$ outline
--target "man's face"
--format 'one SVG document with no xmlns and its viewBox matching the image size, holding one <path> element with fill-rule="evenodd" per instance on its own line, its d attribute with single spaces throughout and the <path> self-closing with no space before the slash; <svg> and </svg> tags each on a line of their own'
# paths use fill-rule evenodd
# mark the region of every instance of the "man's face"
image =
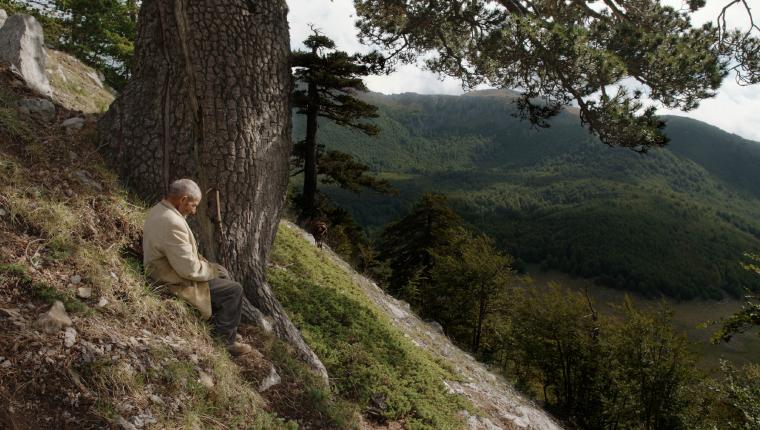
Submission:
<svg viewBox="0 0 760 430">
<path fill-rule="evenodd" d="M 179 200 L 177 210 L 184 216 L 193 215 L 196 213 L 198 205 L 201 199 L 192 196 L 186 195 Z"/>
</svg>

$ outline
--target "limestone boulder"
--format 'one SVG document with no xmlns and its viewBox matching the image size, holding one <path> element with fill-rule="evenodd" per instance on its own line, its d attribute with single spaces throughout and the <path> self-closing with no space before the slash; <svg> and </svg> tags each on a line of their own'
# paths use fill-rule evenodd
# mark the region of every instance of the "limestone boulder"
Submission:
<svg viewBox="0 0 760 430">
<path fill-rule="evenodd" d="M 24 80 L 29 88 L 46 97 L 52 97 L 52 90 L 45 69 L 47 55 L 44 45 L 44 35 L 43 28 L 35 18 L 28 15 L 19 14 L 11 16 L 5 20 L 4 24 L 0 29 L 0 63 L 9 64 Z"/>
<path fill-rule="evenodd" d="M 61 301 L 55 301 L 48 312 L 41 314 L 36 322 L 37 326 L 47 333 L 54 334 L 67 327 L 72 327 L 72 321 L 66 312 L 64 305 Z"/>
<path fill-rule="evenodd" d="M 3 26 L 8 17 L 6 10 L 0 9 L 0 28 Z"/>
</svg>

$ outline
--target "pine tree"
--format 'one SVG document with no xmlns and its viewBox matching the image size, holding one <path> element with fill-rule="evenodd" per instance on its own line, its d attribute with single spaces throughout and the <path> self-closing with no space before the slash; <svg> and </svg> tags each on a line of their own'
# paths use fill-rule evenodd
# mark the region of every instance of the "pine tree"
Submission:
<svg viewBox="0 0 760 430">
<path fill-rule="evenodd" d="M 731 69 L 738 71 L 747 83 L 758 82 L 758 34 L 726 31 L 713 23 L 692 26 L 691 15 L 706 4 L 703 0 L 690 0 L 687 7 L 677 9 L 657 0 L 579 0 L 567 1 L 545 0 L 475 0 L 471 1 L 391 0 L 355 0 L 361 41 L 388 49 L 394 62 L 416 63 L 420 55 L 428 54 L 424 64 L 434 72 L 460 78 L 469 89 L 483 83 L 497 87 L 524 91 L 518 101 L 523 116 L 538 125 L 547 126 L 546 120 L 573 103 L 578 107 L 581 121 L 606 144 L 642 151 L 668 143 L 663 131 L 664 122 L 656 116 L 654 104 L 645 106 L 643 94 L 667 107 L 688 110 L 695 109 L 700 101 L 713 95 Z M 644 89 L 632 88 L 626 83 L 633 80 Z"/>
<path fill-rule="evenodd" d="M 385 228 L 382 233 L 379 245 L 379 258 L 388 261 L 391 271 L 388 281 L 391 292 L 395 294 L 402 294 L 412 280 L 420 298 L 418 303 L 412 303 L 424 308 L 428 296 L 423 292 L 430 289 L 431 272 L 434 262 L 433 252 L 443 253 L 444 248 L 450 247 L 461 239 L 466 233 L 463 220 L 448 206 L 446 198 L 441 195 L 429 193 L 424 195 L 407 216 Z"/>
<path fill-rule="evenodd" d="M 131 75 L 131 65 L 137 28 L 138 5 L 136 0 L 55 0 L 55 4 L 59 11 L 65 29 L 60 42 L 63 49 L 73 54 L 87 63 L 103 71 L 107 82 L 115 88 L 122 89 Z"/>
<path fill-rule="evenodd" d="M 350 155 L 337 151 L 324 152 L 324 146 L 317 143 L 318 119 L 324 118 L 338 125 L 352 128 L 368 135 L 376 135 L 379 131 L 378 127 L 362 120 L 377 117 L 376 107 L 356 97 L 357 92 L 368 91 L 361 78 L 370 74 L 378 64 L 376 55 L 361 56 L 335 50 L 335 43 L 315 29 L 313 34 L 303 42 L 310 51 L 295 51 L 292 55 L 292 65 L 295 69 L 294 77 L 298 86 L 293 95 L 293 104 L 298 113 L 306 116 L 306 138 L 294 146 L 295 164 L 304 175 L 299 221 L 303 223 L 317 215 L 317 181 L 320 174 L 327 178 L 326 182 L 332 182 L 356 192 L 365 187 L 384 192 L 391 190 L 388 183 L 367 175 L 368 166 L 354 160 Z"/>
</svg>

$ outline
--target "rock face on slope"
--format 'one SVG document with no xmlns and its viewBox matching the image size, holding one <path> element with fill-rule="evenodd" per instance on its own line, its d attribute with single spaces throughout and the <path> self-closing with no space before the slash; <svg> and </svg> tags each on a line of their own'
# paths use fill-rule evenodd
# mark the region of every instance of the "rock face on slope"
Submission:
<svg viewBox="0 0 760 430">
<path fill-rule="evenodd" d="M 399 329 L 417 346 L 426 350 L 450 365 L 461 378 L 461 381 L 446 381 L 446 386 L 449 391 L 466 397 L 481 411 L 482 415 L 468 415 L 464 417 L 470 430 L 507 430 L 516 429 L 539 430 L 558 430 L 562 428 L 555 420 L 539 407 L 515 391 L 504 378 L 488 370 L 486 366 L 456 346 L 433 324 L 424 321 L 411 311 L 409 305 L 388 295 L 371 280 L 359 274 L 330 249 L 324 246 L 325 253 L 336 263 L 352 276 L 356 285 L 360 287 L 371 301 L 388 315 Z M 304 236 L 314 244 L 312 237 L 304 232 Z M 293 224 L 287 223 L 292 228 L 299 228 Z"/>
<path fill-rule="evenodd" d="M 51 100 L 71 110 L 76 110 L 86 113 L 100 113 L 105 111 L 113 100 L 115 92 L 103 83 L 102 75 L 96 70 L 86 65 L 71 55 L 45 47 L 43 29 L 34 17 L 27 15 L 14 15 L 10 17 L 0 8 L 0 67 L 8 68 L 24 81 L 24 85 L 44 98 L 30 98 L 28 103 L 21 107 L 31 112 L 44 114 L 48 120 L 55 116 L 55 109 Z"/>
<path fill-rule="evenodd" d="M 3 10 L 0 14 L 0 62 L 8 64 L 24 79 L 28 87 L 46 97 L 52 97 L 52 90 L 45 69 L 47 55 L 44 45 L 44 33 L 42 27 L 33 16 L 20 14 L 11 16 L 6 19 L 2 17 L 7 15 Z"/>
</svg>

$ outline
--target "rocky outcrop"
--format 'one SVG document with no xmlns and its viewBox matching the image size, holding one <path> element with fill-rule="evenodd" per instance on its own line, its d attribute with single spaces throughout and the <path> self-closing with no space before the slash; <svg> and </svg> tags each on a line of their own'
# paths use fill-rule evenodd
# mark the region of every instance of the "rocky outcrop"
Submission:
<svg viewBox="0 0 760 430">
<path fill-rule="evenodd" d="M 0 28 L 3 26 L 8 17 L 6 10 L 0 9 Z"/>
<path fill-rule="evenodd" d="M 71 110 L 76 110 L 86 113 L 100 113 L 107 109 L 113 100 L 115 92 L 111 88 L 104 84 L 101 76 L 98 71 L 86 65 L 73 56 L 48 48 L 46 70 L 50 84 L 53 89 L 53 101 Z"/>
<path fill-rule="evenodd" d="M 13 70 L 23 78 L 29 88 L 46 97 L 52 97 L 52 90 L 45 69 L 47 55 L 44 45 L 44 35 L 43 28 L 33 16 L 19 14 L 8 17 L 0 29 L 0 63 L 8 64 Z"/>
</svg>

